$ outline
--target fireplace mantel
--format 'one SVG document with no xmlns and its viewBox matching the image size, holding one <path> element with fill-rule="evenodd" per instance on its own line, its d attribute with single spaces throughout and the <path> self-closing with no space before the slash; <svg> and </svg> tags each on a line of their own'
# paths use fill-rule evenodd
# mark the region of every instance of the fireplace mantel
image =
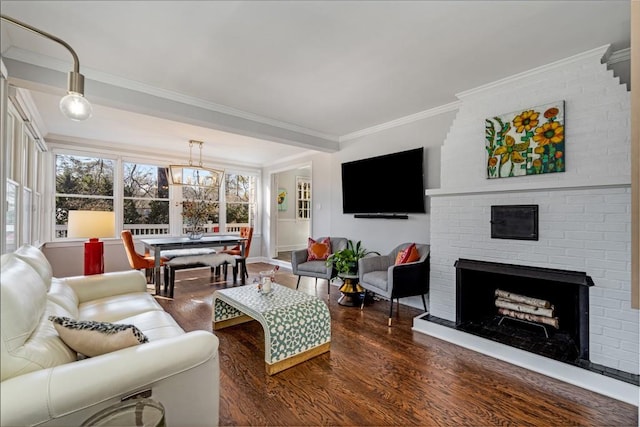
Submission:
<svg viewBox="0 0 640 427">
<path fill-rule="evenodd" d="M 425 195 L 430 197 L 466 195 L 489 193 L 501 193 L 531 191 L 537 191 L 541 192 L 546 191 L 579 190 L 596 189 L 618 187 L 627 188 L 631 188 L 631 176 L 622 178 L 618 177 L 608 178 L 599 178 L 596 183 L 591 183 L 583 181 L 540 182 L 536 182 L 520 183 L 516 182 L 506 183 L 497 183 L 491 182 L 492 185 L 484 185 L 476 187 L 460 187 L 441 189 L 429 189 L 425 190 Z M 512 178 L 516 180 L 519 178 Z"/>
</svg>

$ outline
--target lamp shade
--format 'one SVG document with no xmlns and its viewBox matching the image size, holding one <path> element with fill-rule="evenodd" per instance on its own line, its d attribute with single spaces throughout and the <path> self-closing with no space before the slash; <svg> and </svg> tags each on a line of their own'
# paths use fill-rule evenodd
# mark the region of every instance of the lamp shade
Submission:
<svg viewBox="0 0 640 427">
<path fill-rule="evenodd" d="M 68 214 L 68 228 L 67 237 L 74 238 L 91 238 L 114 237 L 115 233 L 115 212 L 102 211 L 70 210 Z"/>
</svg>

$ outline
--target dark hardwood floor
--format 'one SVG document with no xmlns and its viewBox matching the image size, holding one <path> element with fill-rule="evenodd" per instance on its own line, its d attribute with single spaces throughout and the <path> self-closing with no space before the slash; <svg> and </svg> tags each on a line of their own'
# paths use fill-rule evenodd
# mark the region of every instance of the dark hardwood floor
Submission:
<svg viewBox="0 0 640 427">
<path fill-rule="evenodd" d="M 214 332 L 220 340 L 220 426 L 409 426 L 487 426 L 491 425 L 564 426 L 633 426 L 638 424 L 638 411 L 636 407 L 506 363 L 411 330 L 413 317 L 422 313 L 418 310 L 401 305 L 399 312 L 394 308 L 394 326 L 387 327 L 388 301 L 376 301 L 362 309 L 337 305 L 338 288 L 331 286 L 331 296 L 327 299 L 327 282 L 320 279 L 316 290 L 313 279 L 303 278 L 299 289 L 327 300 L 332 319 L 332 336 L 331 351 L 273 376 L 266 375 L 264 364 L 264 337 L 261 325 L 255 321 Z M 208 269 L 177 271 L 174 300 L 161 297 L 156 298 L 185 330 L 211 330 L 211 306 L 213 290 L 233 285 L 219 281 L 211 283 Z M 277 274 L 277 282 L 295 289 L 297 277 L 281 269 Z M 251 284 L 259 271 L 269 269 L 266 263 L 248 265 Z"/>
</svg>

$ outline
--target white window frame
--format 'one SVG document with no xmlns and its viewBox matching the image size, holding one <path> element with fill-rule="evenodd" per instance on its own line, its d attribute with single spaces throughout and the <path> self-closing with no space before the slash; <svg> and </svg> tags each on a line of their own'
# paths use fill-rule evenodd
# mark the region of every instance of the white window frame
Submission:
<svg viewBox="0 0 640 427">
<path fill-rule="evenodd" d="M 307 221 L 311 219 L 312 208 L 311 210 L 312 196 L 311 179 L 308 177 L 296 176 L 296 220 L 303 220 Z"/>
</svg>

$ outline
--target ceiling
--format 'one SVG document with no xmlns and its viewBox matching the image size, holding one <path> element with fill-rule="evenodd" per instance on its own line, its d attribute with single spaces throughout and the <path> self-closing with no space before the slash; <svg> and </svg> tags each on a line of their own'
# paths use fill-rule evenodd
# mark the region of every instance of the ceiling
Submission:
<svg viewBox="0 0 640 427">
<path fill-rule="evenodd" d="M 45 137 L 65 136 L 81 140 L 95 140 L 169 152 L 186 152 L 188 139 L 205 140 L 205 156 L 259 167 L 306 154 L 309 149 L 326 152 L 339 150 L 339 143 L 385 124 L 456 101 L 457 93 L 607 44 L 615 51 L 630 47 L 630 1 L 132 1 L 2 1 L 2 12 L 68 41 L 80 58 L 80 70 L 87 80 L 85 94 L 94 106 L 93 118 L 81 123 L 65 120 L 56 107 L 66 83 L 54 87 L 47 76 L 12 76 L 19 84 L 29 88 L 44 125 Z M 1 21 L 1 47 L 5 63 L 13 61 L 65 72 L 71 71 L 70 53 L 53 42 Z"/>
</svg>

